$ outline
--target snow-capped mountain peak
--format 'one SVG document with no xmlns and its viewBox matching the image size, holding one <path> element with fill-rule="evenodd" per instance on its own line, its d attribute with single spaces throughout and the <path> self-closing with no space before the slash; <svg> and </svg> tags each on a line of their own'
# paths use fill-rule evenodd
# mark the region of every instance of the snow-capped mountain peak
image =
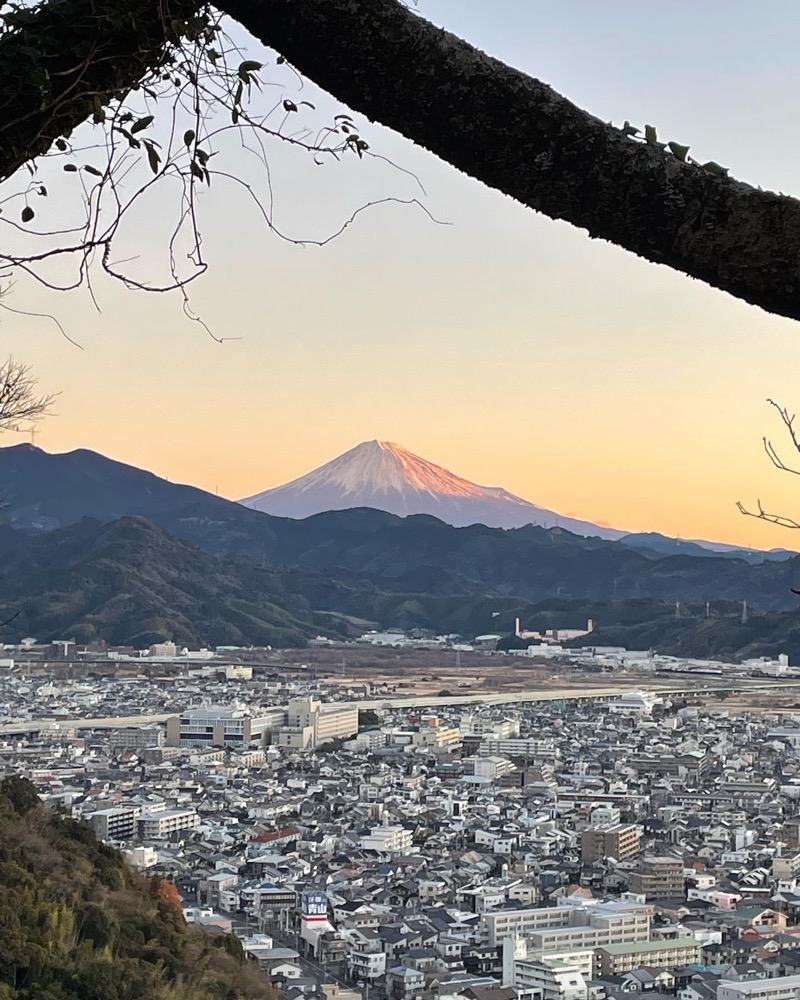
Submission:
<svg viewBox="0 0 800 1000">
<path fill-rule="evenodd" d="M 396 443 L 370 439 L 298 479 L 242 500 L 243 505 L 274 515 L 301 518 L 328 510 L 369 507 L 400 515 L 429 514 L 456 526 L 480 523 L 493 527 L 517 527 L 533 523 L 546 527 L 561 526 L 579 534 L 618 538 L 623 532 L 568 518 L 533 504 L 501 488 L 478 485 L 416 455 Z"/>
</svg>

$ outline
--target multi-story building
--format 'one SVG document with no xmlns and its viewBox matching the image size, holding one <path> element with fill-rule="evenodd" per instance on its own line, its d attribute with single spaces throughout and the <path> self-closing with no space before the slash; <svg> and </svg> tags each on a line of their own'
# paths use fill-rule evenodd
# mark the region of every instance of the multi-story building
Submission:
<svg viewBox="0 0 800 1000">
<path fill-rule="evenodd" d="M 639 828 L 633 824 L 627 825 L 617 824 L 609 827 L 591 828 L 582 832 L 581 839 L 581 860 L 583 864 L 589 864 L 605 858 L 613 858 L 618 861 L 622 861 L 638 855 L 640 848 L 640 835 Z"/>
<path fill-rule="evenodd" d="M 554 741 L 530 737 L 501 738 L 489 735 L 482 738 L 477 748 L 477 753 L 483 756 L 502 755 L 517 757 L 523 757 L 538 761 L 553 761 L 559 756 Z"/>
<path fill-rule="evenodd" d="M 87 818 L 94 830 L 97 837 L 103 840 L 124 841 L 135 837 L 137 820 L 141 811 L 139 807 L 114 807 L 90 813 Z"/>
<path fill-rule="evenodd" d="M 521 910 L 501 910 L 482 914 L 482 927 L 487 943 L 494 947 L 501 945 L 506 938 L 521 936 L 528 937 L 530 949 L 542 953 L 590 950 L 604 944 L 649 940 L 654 906 L 622 900 L 598 902 L 589 900 L 587 905 L 571 905 Z"/>
<path fill-rule="evenodd" d="M 522 938 L 514 938 L 503 941 L 502 954 L 503 983 L 507 986 L 533 988 L 541 985 L 541 967 L 544 963 L 549 967 L 556 965 L 565 965 L 578 971 L 585 980 L 593 979 L 595 964 L 595 954 L 593 950 L 553 952 L 543 956 L 531 948 L 529 940 Z"/>
<path fill-rule="evenodd" d="M 375 828 L 368 834 L 364 835 L 360 838 L 360 846 L 366 850 L 374 850 L 381 853 L 398 854 L 406 852 L 411 848 L 413 837 L 412 832 L 398 825 L 388 825 Z"/>
<path fill-rule="evenodd" d="M 532 991 L 534 996 L 539 997 L 543 1000 L 586 1000 L 588 993 L 587 977 L 581 965 L 572 962 L 547 959 L 525 959 L 515 962 L 512 981 L 504 980 L 504 985 L 513 987 L 517 991 Z"/>
<path fill-rule="evenodd" d="M 348 958 L 348 966 L 354 979 L 372 982 L 385 974 L 387 956 L 379 941 L 365 940 L 359 940 L 351 943 Z"/>
<path fill-rule="evenodd" d="M 192 809 L 161 809 L 157 811 L 143 811 L 137 821 L 137 830 L 139 838 L 145 840 L 160 840 L 169 838 L 171 834 L 183 830 L 190 830 L 199 825 L 199 815 Z"/>
<path fill-rule="evenodd" d="M 504 776 L 516 770 L 515 765 L 507 758 L 496 756 L 484 757 L 480 757 L 471 759 L 474 774 L 490 781 L 496 781 Z"/>
<path fill-rule="evenodd" d="M 264 742 L 269 734 L 278 730 L 284 721 L 285 715 L 282 709 L 267 710 L 264 714 L 256 717 L 242 708 L 219 706 L 207 706 L 188 710 L 179 717 L 171 717 L 167 723 L 167 742 L 169 746 L 247 747 L 252 743 Z"/>
<path fill-rule="evenodd" d="M 507 719 L 499 720 L 484 716 L 471 714 L 465 714 L 460 717 L 459 727 L 462 733 L 487 736 L 499 739 L 506 739 L 520 735 L 520 723 L 518 719 Z"/>
<path fill-rule="evenodd" d="M 668 856 L 645 855 L 640 861 L 637 867 L 630 875 L 629 888 L 632 893 L 642 894 L 648 899 L 668 898 L 683 895 L 685 887 L 684 867 L 682 859 Z"/>
<path fill-rule="evenodd" d="M 717 1000 L 800 1000 L 800 975 L 793 975 L 767 979 L 750 979 L 738 981 L 721 980 L 717 987 Z"/>
<path fill-rule="evenodd" d="M 285 723 L 278 732 L 277 741 L 280 745 L 298 749 L 310 749 L 338 739 L 347 739 L 358 732 L 358 706 L 351 705 L 322 704 L 319 700 L 312 698 L 294 698 L 289 701 Z"/>
<path fill-rule="evenodd" d="M 109 744 L 115 751 L 134 751 L 163 746 L 165 739 L 165 733 L 163 727 L 159 725 L 121 727 L 110 731 Z"/>
<path fill-rule="evenodd" d="M 681 968 L 701 961 L 701 944 L 693 937 L 679 938 L 612 944 L 599 947 L 596 951 L 597 971 L 601 977 L 616 976 L 644 966 L 655 969 L 668 969 Z"/>
<path fill-rule="evenodd" d="M 441 749 L 453 749 L 460 746 L 461 738 L 459 728 L 437 725 L 421 727 L 419 731 L 412 735 L 412 744 L 417 746 L 430 747 Z"/>
</svg>

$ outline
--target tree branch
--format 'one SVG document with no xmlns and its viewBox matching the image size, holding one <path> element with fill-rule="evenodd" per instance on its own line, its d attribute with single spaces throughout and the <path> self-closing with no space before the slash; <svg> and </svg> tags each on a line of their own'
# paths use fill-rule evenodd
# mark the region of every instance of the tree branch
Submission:
<svg viewBox="0 0 800 1000">
<path fill-rule="evenodd" d="M 116 0 L 51 0 L 6 15 L 0 40 L 0 181 L 5 179 L 36 156 L 45 154 L 58 138 L 66 136 L 111 100 L 120 98 L 162 62 L 170 44 L 179 44 L 183 35 L 191 31 L 190 19 L 202 5 L 196 0 L 128 0 L 122 5 Z"/>
<path fill-rule="evenodd" d="M 638 143 L 628 133 L 590 115 L 542 83 L 482 53 L 468 43 L 420 18 L 397 0 L 223 0 L 217 5 L 265 43 L 275 48 L 299 70 L 348 105 L 403 134 L 457 168 L 553 219 L 560 219 L 656 263 L 662 263 L 771 312 L 800 319 L 800 201 L 759 189 L 684 161 L 656 142 Z M 109 102 L 120 97 L 163 60 L 170 45 L 191 31 L 198 0 L 194 0 L 47 0 L 40 5 L 15 12 L 11 28 L 0 39 L 0 181 Z"/>
<path fill-rule="evenodd" d="M 579 108 L 542 83 L 485 54 L 459 38 L 430 24 L 395 0 L 222 0 L 218 6 L 338 99 L 423 146 L 457 168 L 554 219 L 560 219 L 657 263 L 662 263 L 773 313 L 800 319 L 800 201 L 762 190 L 680 160 L 658 145 L 639 143 Z"/>
<path fill-rule="evenodd" d="M 773 524 L 788 528 L 796 528 L 800 529 L 800 522 L 782 515 L 774 514 L 765 511 L 760 500 L 757 500 L 757 511 L 752 511 L 746 508 L 741 501 L 737 501 L 736 505 L 739 511 L 744 515 L 763 520 Z"/>
</svg>

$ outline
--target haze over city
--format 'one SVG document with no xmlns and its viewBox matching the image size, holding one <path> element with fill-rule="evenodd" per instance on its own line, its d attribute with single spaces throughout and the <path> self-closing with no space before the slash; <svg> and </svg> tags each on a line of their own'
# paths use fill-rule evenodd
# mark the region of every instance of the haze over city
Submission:
<svg viewBox="0 0 800 1000">
<path fill-rule="evenodd" d="M 218 186 L 204 198 L 204 241 L 210 272 L 191 288 L 191 306 L 225 342 L 221 346 L 183 316 L 179 297 L 141 294 L 98 280 L 99 314 L 84 291 L 56 295 L 20 279 L 5 302 L 13 308 L 54 314 L 84 350 L 73 348 L 48 320 L 4 314 L 3 347 L 34 366 L 44 389 L 61 392 L 54 415 L 42 424 L 35 441 L 52 452 L 85 447 L 230 497 L 242 497 L 295 478 L 368 437 L 393 440 L 475 482 L 498 486 L 561 513 L 625 528 L 769 547 L 795 545 L 792 535 L 739 516 L 733 502 L 762 500 L 790 516 L 798 507 L 797 481 L 772 469 L 762 452 L 761 434 L 781 435 L 765 397 L 800 405 L 795 368 L 800 356 L 797 326 L 540 216 L 468 178 L 391 132 L 356 117 L 373 150 L 411 174 L 370 159 L 320 167 L 277 146 L 270 154 L 278 221 L 292 236 L 323 239 L 369 199 L 420 197 L 436 222 L 414 205 L 377 205 L 325 248 L 295 246 L 272 236 L 239 190 Z M 794 127 L 800 70 L 795 61 L 800 32 L 791 4 L 774 2 L 754 13 L 747 3 L 645 5 L 631 2 L 542 5 L 503 0 L 489 6 L 476 0 L 420 0 L 421 13 L 513 65 L 543 79 L 605 121 L 647 123 L 764 188 L 796 193 L 800 140 Z M 150 216 L 137 219 L 137 250 L 153 254 L 140 265 L 157 273 L 162 250 Z M 340 108 L 307 83 L 302 93 L 324 113 Z M 23 441 L 9 432 L 0 443 Z"/>
</svg>

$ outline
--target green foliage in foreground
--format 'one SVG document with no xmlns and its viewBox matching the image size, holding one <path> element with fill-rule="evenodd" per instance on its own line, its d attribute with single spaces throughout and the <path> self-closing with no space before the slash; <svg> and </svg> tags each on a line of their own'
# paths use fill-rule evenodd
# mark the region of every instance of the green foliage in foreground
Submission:
<svg viewBox="0 0 800 1000">
<path fill-rule="evenodd" d="M 253 965 L 245 961 L 240 943 L 229 935 L 212 935 L 190 929 L 184 920 L 175 886 L 157 877 L 146 880 L 129 869 L 119 853 L 97 841 L 90 827 L 69 817 L 47 813 L 30 782 L 13 776 L 0 782 L 0 1000 L 262 1000 L 271 1000 L 275 993 Z"/>
</svg>

